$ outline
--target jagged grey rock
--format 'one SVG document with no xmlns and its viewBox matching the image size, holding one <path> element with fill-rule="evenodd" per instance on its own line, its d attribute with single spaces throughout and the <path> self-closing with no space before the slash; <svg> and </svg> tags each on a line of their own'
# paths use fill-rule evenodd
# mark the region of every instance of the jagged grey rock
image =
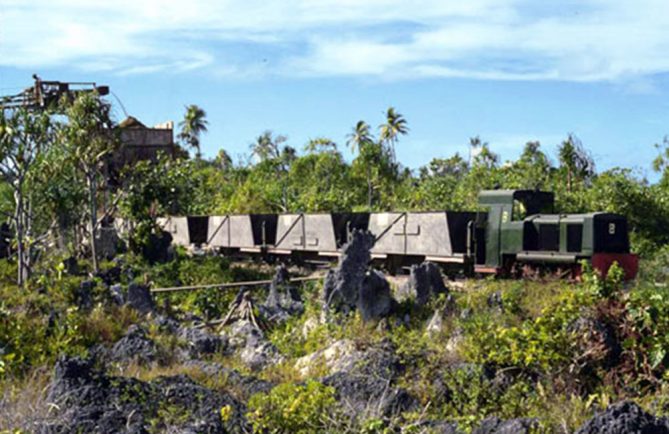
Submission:
<svg viewBox="0 0 669 434">
<path fill-rule="evenodd" d="M 366 350 L 354 367 L 347 370 L 334 373 L 322 379 L 323 383 L 335 389 L 337 398 L 343 405 L 344 410 L 351 419 L 389 416 L 417 408 L 418 402 L 404 389 L 396 386 L 395 382 L 405 369 L 395 352 L 394 347 L 389 341 L 384 341 L 380 345 Z"/>
<path fill-rule="evenodd" d="M 524 418 L 502 420 L 496 417 L 488 417 L 482 421 L 481 425 L 472 431 L 472 434 L 529 434 L 534 432 L 538 427 L 538 422 L 536 419 Z"/>
<path fill-rule="evenodd" d="M 351 240 L 344 246 L 336 268 L 329 271 L 324 281 L 324 304 L 327 308 L 340 309 L 351 309 L 357 305 L 361 285 L 366 275 L 368 265 L 371 259 L 370 250 L 376 241 L 374 235 L 367 231 L 354 230 L 351 235 Z"/>
<path fill-rule="evenodd" d="M 356 307 L 361 313 L 364 320 L 379 319 L 387 315 L 391 312 L 394 302 L 391 295 L 389 283 L 379 271 L 367 271 L 369 262 L 371 258 L 370 251 L 375 241 L 374 235 L 367 231 L 356 230 L 352 233 L 350 242 L 345 245 L 336 268 L 330 270 L 325 279 L 323 293 L 324 309 L 329 310 L 337 310 L 347 312 Z"/>
<path fill-rule="evenodd" d="M 605 368 L 613 366 L 616 364 L 622 352 L 622 347 L 615 334 L 615 331 L 608 325 L 597 319 L 588 317 L 581 317 L 568 326 L 568 330 L 573 334 L 576 339 L 577 348 L 582 355 L 581 359 L 587 362 L 588 366 L 592 367 L 593 364 L 600 364 Z"/>
<path fill-rule="evenodd" d="M 62 357 L 57 361 L 53 378 L 48 388 L 47 399 L 52 408 L 51 419 L 35 429 L 39 433 L 67 433 L 71 432 L 102 433 L 122 432 L 131 433 L 147 433 L 149 428 L 162 432 L 242 433 L 251 431 L 245 418 L 245 406 L 228 393 L 208 389 L 183 375 L 159 378 L 151 382 L 145 382 L 132 378 L 107 376 L 102 372 L 93 369 L 92 360 Z M 160 413 L 166 409 L 179 414 L 179 418 L 163 418 Z M 219 415 L 222 407 L 229 407 L 230 416 L 224 421 Z M 158 426 L 152 425 L 158 419 Z"/>
<path fill-rule="evenodd" d="M 426 333 L 430 336 L 436 335 L 442 331 L 443 327 L 443 313 L 440 309 L 436 309 L 431 319 L 428 322 L 426 328 Z"/>
<path fill-rule="evenodd" d="M 155 309 L 155 303 L 148 287 L 133 282 L 128 286 L 127 297 L 127 303 L 132 307 L 141 313 L 145 314 L 153 312 Z"/>
<path fill-rule="evenodd" d="M 226 433 L 241 433 L 250 432 L 244 416 L 245 406 L 227 393 L 216 391 L 206 388 L 184 375 L 178 375 L 169 377 L 161 377 L 150 384 L 157 390 L 154 395 L 160 404 L 165 407 L 179 408 L 185 421 L 177 419 L 169 422 L 167 426 L 162 427 L 162 432 Z M 225 422 L 220 416 L 220 412 L 223 407 L 230 408 L 230 414 Z"/>
<path fill-rule="evenodd" d="M 190 327 L 181 327 L 178 332 L 178 336 L 188 344 L 188 352 L 191 358 L 196 358 L 208 354 L 212 354 L 224 351 L 226 344 L 224 337 L 214 334 L 200 328 Z"/>
<path fill-rule="evenodd" d="M 243 362 L 249 366 L 251 370 L 259 370 L 270 365 L 279 363 L 284 360 L 277 348 L 270 342 L 268 341 L 260 330 L 247 320 L 241 320 L 233 323 L 224 335 L 227 339 L 229 351 L 238 353 Z"/>
<path fill-rule="evenodd" d="M 174 334 L 178 333 L 180 329 L 180 325 L 177 320 L 168 316 L 163 315 L 159 315 L 154 318 L 153 323 L 157 326 L 159 330 Z"/>
<path fill-rule="evenodd" d="M 361 361 L 365 353 L 357 349 L 354 342 L 348 339 L 342 339 L 335 342 L 326 348 L 307 355 L 300 358 L 295 361 L 295 368 L 303 375 L 308 375 L 311 369 L 325 367 L 329 373 L 344 372 L 351 370 Z"/>
<path fill-rule="evenodd" d="M 596 415 L 579 428 L 575 434 L 669 434 L 669 420 L 666 418 L 658 418 L 644 411 L 635 403 L 628 401 L 623 401 L 610 406 L 604 411 Z"/>
<path fill-rule="evenodd" d="M 433 296 L 443 293 L 447 293 L 448 290 L 444 283 L 442 274 L 438 266 L 431 262 L 424 262 L 419 265 L 412 265 L 409 279 L 401 291 L 415 294 L 417 304 L 422 305 L 426 304 Z"/>
<path fill-rule="evenodd" d="M 136 325 L 131 325 L 128 329 L 127 333 L 118 341 L 114 345 L 111 350 L 110 359 L 115 362 L 126 363 L 132 362 L 143 363 L 148 363 L 155 360 L 157 354 L 156 347 L 153 341 L 147 337 L 145 330 Z"/>
<path fill-rule="evenodd" d="M 361 283 L 357 303 L 357 307 L 361 314 L 364 321 L 379 319 L 386 316 L 392 311 L 393 303 L 389 284 L 381 272 L 374 270 L 370 270 L 365 276 Z"/>
<path fill-rule="evenodd" d="M 277 265 L 275 274 L 270 285 L 268 296 L 265 302 L 265 305 L 272 308 L 276 308 L 280 307 L 282 293 L 285 292 L 285 288 L 290 285 L 290 276 L 287 267 L 283 264 L 282 264 L 278 266 Z"/>
<path fill-rule="evenodd" d="M 115 265 L 106 270 L 97 272 L 97 276 L 108 286 L 110 286 L 119 283 L 120 281 L 122 271 L 120 265 Z"/>
<path fill-rule="evenodd" d="M 96 284 L 94 280 L 84 280 L 80 285 L 76 293 L 76 301 L 79 308 L 83 310 L 91 310 L 93 303 L 93 290 Z"/>
<path fill-rule="evenodd" d="M 125 298 L 122 290 L 122 286 L 119 284 L 115 284 L 110 286 L 109 291 L 109 295 L 112 301 L 116 304 L 120 306 L 124 304 L 125 304 Z"/>
<path fill-rule="evenodd" d="M 297 289 L 290 282 L 290 276 L 287 267 L 282 264 L 276 268 L 276 272 L 271 282 L 268 296 L 264 304 L 260 308 L 261 312 L 269 322 L 283 322 L 293 315 L 301 315 L 304 311 L 304 305 Z"/>
</svg>

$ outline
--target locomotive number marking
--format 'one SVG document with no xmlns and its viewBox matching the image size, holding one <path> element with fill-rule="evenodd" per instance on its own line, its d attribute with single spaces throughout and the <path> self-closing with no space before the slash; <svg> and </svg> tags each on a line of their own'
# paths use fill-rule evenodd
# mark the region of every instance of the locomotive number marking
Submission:
<svg viewBox="0 0 669 434">
<path fill-rule="evenodd" d="M 614 235 L 616 230 L 616 226 L 615 223 L 610 223 L 609 222 L 608 231 L 610 235 Z"/>
</svg>

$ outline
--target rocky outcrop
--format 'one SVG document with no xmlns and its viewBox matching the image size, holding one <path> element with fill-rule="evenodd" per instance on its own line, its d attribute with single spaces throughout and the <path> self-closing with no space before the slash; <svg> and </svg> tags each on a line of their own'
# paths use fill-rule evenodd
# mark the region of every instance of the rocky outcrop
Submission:
<svg viewBox="0 0 669 434">
<path fill-rule="evenodd" d="M 231 325 L 224 335 L 228 342 L 230 351 L 238 353 L 242 361 L 252 370 L 259 370 L 269 365 L 280 363 L 284 359 L 275 346 L 265 338 L 263 332 L 250 322 L 246 320 L 240 320 Z"/>
<path fill-rule="evenodd" d="M 301 374 L 305 376 L 312 372 L 321 369 L 325 369 L 328 373 L 349 371 L 354 368 L 359 361 L 363 358 L 364 352 L 358 350 L 352 340 L 344 339 L 335 342 L 328 347 L 302 357 L 296 360 L 295 366 Z"/>
<path fill-rule="evenodd" d="M 129 363 L 133 362 L 143 364 L 149 363 L 155 360 L 157 352 L 156 347 L 153 341 L 147 337 L 145 330 L 136 325 L 132 325 L 128 329 L 127 333 L 117 342 L 113 346 L 109 355 L 111 361 L 121 363 Z"/>
<path fill-rule="evenodd" d="M 244 419 L 245 407 L 229 394 L 215 391 L 207 388 L 195 382 L 185 375 L 161 377 L 151 383 L 154 389 L 153 395 L 162 408 L 170 409 L 177 415 L 171 421 L 169 417 L 163 419 L 164 426 L 160 427 L 162 432 L 224 433 L 233 432 L 245 432 Z M 224 421 L 221 416 L 221 408 L 228 408 L 229 412 Z"/>
<path fill-rule="evenodd" d="M 191 358 L 197 358 L 205 355 L 223 352 L 226 347 L 226 341 L 224 337 L 209 332 L 201 328 L 189 327 L 182 327 L 178 329 L 178 335 L 180 339 L 184 341 L 187 345 L 189 356 Z"/>
<path fill-rule="evenodd" d="M 390 286 L 383 274 L 375 270 L 368 270 L 368 264 L 371 258 L 370 251 L 375 241 L 374 235 L 366 231 L 357 230 L 352 233 L 351 240 L 344 247 L 337 267 L 329 271 L 325 279 L 323 293 L 324 306 L 326 310 L 334 310 L 348 312 L 357 307 L 365 321 L 383 318 L 390 314 L 394 305 L 394 301 L 391 295 Z"/>
<path fill-rule="evenodd" d="M 395 385 L 395 381 L 403 371 L 403 366 L 394 351 L 394 347 L 388 342 L 384 342 L 380 346 L 368 349 L 353 367 L 344 371 L 340 371 L 323 378 L 323 383 L 335 389 L 337 398 L 340 402 L 344 410 L 352 419 L 389 416 L 417 408 L 417 402 L 406 390 Z"/>
<path fill-rule="evenodd" d="M 205 388 L 184 375 L 159 378 L 151 382 L 144 382 L 130 378 L 108 376 L 94 369 L 92 361 L 79 358 L 61 357 L 57 362 L 53 378 L 48 388 L 47 399 L 53 410 L 52 418 L 36 430 L 41 433 L 64 433 L 75 432 L 98 433 L 126 432 L 131 433 L 147 433 L 149 428 L 163 432 L 239 433 L 251 430 L 244 417 L 245 406 L 229 394 Z M 225 421 L 220 415 L 220 408 L 228 408 Z"/>
<path fill-rule="evenodd" d="M 490 417 L 483 420 L 480 426 L 472 431 L 472 434 L 530 434 L 535 432 L 538 427 L 538 422 L 536 419 L 520 418 L 516 419 L 502 420 L 496 417 Z"/>
<path fill-rule="evenodd" d="M 443 329 L 443 313 L 440 309 L 436 309 L 434 313 L 431 318 L 428 322 L 426 326 L 426 333 L 430 336 L 434 336 L 439 334 Z"/>
<path fill-rule="evenodd" d="M 189 360 L 184 363 L 185 367 L 197 369 L 211 377 L 224 378 L 226 384 L 238 391 L 247 399 L 254 394 L 259 393 L 268 393 L 275 385 L 271 382 L 254 377 L 240 374 L 238 371 L 225 367 L 219 363 L 199 360 Z"/>
<path fill-rule="evenodd" d="M 391 313 L 394 301 L 392 297 L 389 284 L 381 272 L 374 270 L 370 270 L 365 276 L 361 284 L 358 298 L 356 306 L 361 314 L 364 321 L 375 320 L 385 317 Z"/>
<path fill-rule="evenodd" d="M 611 327 L 599 320 L 587 317 L 581 317 L 575 321 L 569 326 L 569 330 L 575 338 L 580 355 L 579 359 L 589 365 L 601 365 L 605 368 L 610 367 L 616 364 L 622 351 L 622 348 L 616 336 L 614 331 Z"/>
<path fill-rule="evenodd" d="M 324 306 L 333 309 L 351 309 L 356 306 L 361 285 L 367 273 L 367 268 L 371 258 L 370 251 L 375 241 L 374 235 L 367 231 L 355 230 L 351 235 L 350 241 L 344 246 L 336 268 L 329 271 L 324 281 Z"/>
<path fill-rule="evenodd" d="M 299 293 L 295 287 L 290 282 L 290 276 L 287 267 L 282 264 L 276 268 L 275 274 L 270 285 L 268 296 L 261 308 L 261 312 L 268 321 L 277 322 L 282 322 L 294 315 L 301 315 L 304 311 L 304 306 Z"/>
<path fill-rule="evenodd" d="M 143 414 L 148 408 L 153 401 L 147 399 L 151 392 L 151 387 L 141 381 L 129 378 L 110 378 L 94 370 L 90 360 L 62 357 L 57 362 L 47 396 L 48 403 L 56 410 L 52 422 L 45 423 L 38 431 L 42 433 L 71 432 L 103 433 L 116 432 L 125 432 L 142 433 L 146 432 L 146 421 Z"/>
<path fill-rule="evenodd" d="M 105 285 L 109 286 L 120 283 L 122 271 L 121 267 L 119 265 L 115 265 L 107 269 L 99 271 L 96 275 L 98 277 L 105 283 Z"/>
<path fill-rule="evenodd" d="M 86 280 L 81 282 L 81 283 L 75 294 L 76 303 L 79 309 L 84 310 L 90 310 L 93 305 L 93 291 L 95 287 L 95 281 L 91 280 Z"/>
<path fill-rule="evenodd" d="M 125 302 L 125 296 L 124 296 L 121 284 L 115 284 L 110 286 L 108 295 L 112 302 L 118 306 L 122 306 Z"/>
<path fill-rule="evenodd" d="M 669 421 L 665 418 L 658 418 L 644 411 L 636 404 L 632 402 L 626 401 L 609 406 L 605 411 L 598 414 L 578 429 L 577 434 L 669 434 Z"/>
<path fill-rule="evenodd" d="M 147 314 L 155 311 L 155 304 L 148 286 L 138 284 L 133 282 L 128 286 L 127 297 L 127 304 L 142 314 Z"/>
<path fill-rule="evenodd" d="M 433 297 L 440 294 L 449 292 L 444 283 L 444 279 L 438 266 L 431 262 L 424 262 L 419 265 L 412 265 L 409 279 L 401 290 L 401 292 L 410 294 L 415 296 L 416 303 L 420 305 L 424 305 Z"/>
</svg>

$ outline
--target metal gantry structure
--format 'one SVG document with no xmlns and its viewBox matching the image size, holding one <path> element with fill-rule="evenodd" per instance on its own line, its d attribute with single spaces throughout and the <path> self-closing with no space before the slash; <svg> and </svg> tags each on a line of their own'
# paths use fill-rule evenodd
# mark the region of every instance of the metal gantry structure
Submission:
<svg viewBox="0 0 669 434">
<path fill-rule="evenodd" d="M 104 96 L 109 94 L 109 87 L 105 85 L 98 85 L 94 82 L 66 82 L 47 80 L 43 80 L 35 74 L 33 74 L 34 84 L 17 94 L 4 96 L 0 96 L 0 110 L 24 108 L 31 110 L 42 110 L 54 106 L 61 98 L 65 97 L 70 100 L 74 100 L 79 94 L 86 93 L 95 92 L 100 96 Z"/>
</svg>

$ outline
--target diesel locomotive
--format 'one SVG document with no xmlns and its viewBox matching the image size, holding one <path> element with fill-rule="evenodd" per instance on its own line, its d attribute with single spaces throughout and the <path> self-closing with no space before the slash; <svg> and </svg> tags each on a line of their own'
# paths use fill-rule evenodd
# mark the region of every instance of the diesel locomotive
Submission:
<svg viewBox="0 0 669 434">
<path fill-rule="evenodd" d="M 382 262 L 391 270 L 414 263 L 429 261 L 440 264 L 447 274 L 490 274 L 515 276 L 530 272 L 550 270 L 575 278 L 580 272 L 581 260 L 589 261 L 594 268 L 605 274 L 615 261 L 624 269 L 626 279 L 634 278 L 638 269 L 638 257 L 630 252 L 627 222 L 624 216 L 603 212 L 580 214 L 560 214 L 554 212 L 554 195 L 550 192 L 530 190 L 486 190 L 479 193 L 480 210 L 471 212 L 449 211 L 414 212 L 255 214 L 237 215 L 169 217 L 158 220 L 163 229 L 171 234 L 173 244 L 185 246 L 195 245 L 215 250 L 228 255 L 253 254 L 271 257 L 282 256 L 301 261 L 330 259 L 338 257 L 353 230 L 369 230 L 377 239 L 371 251 L 372 260 Z"/>
</svg>

